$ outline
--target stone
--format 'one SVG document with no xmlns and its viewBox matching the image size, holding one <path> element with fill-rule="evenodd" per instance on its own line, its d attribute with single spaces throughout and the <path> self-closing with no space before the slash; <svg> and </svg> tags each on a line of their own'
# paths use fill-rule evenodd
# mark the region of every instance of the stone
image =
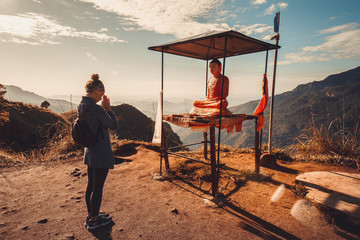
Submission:
<svg viewBox="0 0 360 240">
<path fill-rule="evenodd" d="M 39 220 L 38 223 L 43 224 L 47 223 L 48 221 L 48 219 L 44 218 L 46 219 Z"/>
<path fill-rule="evenodd" d="M 165 178 L 161 175 L 159 173 L 155 173 L 152 177 L 153 180 L 160 181 L 165 181 Z"/>
<path fill-rule="evenodd" d="M 274 155 L 270 154 L 263 154 L 260 159 L 260 166 L 265 167 L 271 168 L 275 168 L 277 165 L 276 159 Z"/>
<path fill-rule="evenodd" d="M 172 213 L 179 214 L 178 210 L 175 208 L 174 207 L 171 211 Z"/>
</svg>

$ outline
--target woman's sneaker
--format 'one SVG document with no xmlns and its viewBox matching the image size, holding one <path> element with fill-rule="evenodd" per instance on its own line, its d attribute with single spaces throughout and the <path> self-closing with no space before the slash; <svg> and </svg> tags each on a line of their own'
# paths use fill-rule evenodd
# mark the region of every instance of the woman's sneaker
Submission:
<svg viewBox="0 0 360 240">
<path fill-rule="evenodd" d="M 107 213 L 103 212 L 99 212 L 99 214 L 97 215 L 102 216 L 106 218 L 110 218 L 110 215 Z M 84 224 L 86 228 L 90 219 L 89 215 L 88 217 L 87 215 L 86 220 Z"/>
<path fill-rule="evenodd" d="M 105 217 L 101 215 L 100 214 L 96 220 L 89 219 L 89 220 L 86 226 L 88 228 L 86 229 L 92 230 L 96 229 L 102 226 L 105 226 L 111 223 L 112 222 L 112 218 L 110 217 Z"/>
</svg>

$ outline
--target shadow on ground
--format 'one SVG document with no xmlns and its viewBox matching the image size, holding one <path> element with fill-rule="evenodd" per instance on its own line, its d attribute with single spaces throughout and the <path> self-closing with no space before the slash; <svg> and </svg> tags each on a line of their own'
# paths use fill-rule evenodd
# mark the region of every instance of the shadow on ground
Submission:
<svg viewBox="0 0 360 240">
<path fill-rule="evenodd" d="M 111 235 L 112 231 L 112 229 L 115 224 L 113 221 L 112 223 L 107 226 L 101 227 L 97 229 L 93 230 L 89 230 L 89 231 L 96 239 L 103 240 L 111 240 L 113 239 Z"/>
</svg>

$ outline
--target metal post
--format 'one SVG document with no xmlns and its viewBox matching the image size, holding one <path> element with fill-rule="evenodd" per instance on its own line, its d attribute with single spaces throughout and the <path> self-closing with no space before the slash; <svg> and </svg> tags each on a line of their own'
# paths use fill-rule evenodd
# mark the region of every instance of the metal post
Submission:
<svg viewBox="0 0 360 240">
<path fill-rule="evenodd" d="M 165 135 L 164 131 L 164 127 L 163 118 L 161 118 L 162 125 L 161 128 L 161 145 L 160 164 L 160 175 L 162 172 L 162 158 L 164 158 L 165 162 L 165 166 L 167 171 L 169 171 L 170 170 L 167 152 L 167 147 Z M 163 114 L 163 97 L 164 79 L 164 52 L 162 48 L 161 63 L 161 111 Z"/>
<path fill-rule="evenodd" d="M 207 146 L 207 134 L 208 136 L 207 132 L 204 132 L 203 140 L 204 142 L 204 159 L 207 159 L 207 151 L 208 153 L 207 149 L 208 151 Z M 208 80 L 208 59 L 206 62 L 206 82 L 205 97 L 207 96 Z"/>
<path fill-rule="evenodd" d="M 163 87 L 164 73 L 164 49 L 162 49 L 161 62 L 161 91 L 163 91 Z"/>
<path fill-rule="evenodd" d="M 255 173 L 258 174 L 259 174 L 260 170 L 260 161 L 259 144 L 259 132 L 257 130 L 257 119 L 255 119 Z"/>
<path fill-rule="evenodd" d="M 208 81 L 208 59 L 206 62 L 206 85 L 205 83 L 206 87 L 205 92 L 205 98 L 207 95 Z"/>
<path fill-rule="evenodd" d="M 163 155 L 165 164 L 166 171 L 169 171 L 170 169 L 167 150 L 167 145 L 165 136 L 164 132 L 164 128 L 162 128 L 161 140 L 162 142 Z"/>
<path fill-rule="evenodd" d="M 272 130 L 273 114 L 274 100 L 275 88 L 275 84 L 276 70 L 277 62 L 278 48 L 275 49 L 274 64 L 273 76 L 272 87 L 272 92 L 270 109 L 270 113 L 269 128 L 269 134 L 268 149 L 268 153 L 271 154 L 272 154 Z M 276 46 L 278 46 L 279 34 L 277 34 L 273 37 L 275 40 Z"/>
<path fill-rule="evenodd" d="M 222 110 L 223 92 L 225 72 L 225 64 L 227 49 L 227 37 L 225 37 L 224 51 L 223 66 L 222 76 L 221 87 L 221 95 L 220 110 L 219 123 L 218 140 L 218 148 L 217 161 L 218 166 L 220 162 L 220 160 L 219 162 L 220 156 L 220 148 L 221 130 L 221 126 Z"/>
<path fill-rule="evenodd" d="M 207 132 L 204 132 L 203 140 L 204 144 L 203 146 L 204 148 L 204 159 L 207 159 L 207 154 L 208 156 L 207 152 L 208 154 L 207 143 Z"/>
<path fill-rule="evenodd" d="M 215 196 L 217 192 L 218 188 L 218 178 L 217 169 L 215 149 L 215 127 L 216 126 L 212 125 L 210 127 L 210 146 L 211 164 L 211 168 L 212 186 L 212 195 Z"/>
<path fill-rule="evenodd" d="M 219 122 L 218 141 L 218 146 L 217 165 L 217 185 L 218 183 L 220 171 L 219 167 L 220 163 L 220 151 L 221 141 L 220 143 L 221 137 L 221 126 L 222 110 L 223 92 L 224 83 L 225 71 L 225 64 L 227 49 L 227 37 L 225 37 L 224 51 L 223 66 L 222 76 L 221 87 L 221 94 L 220 111 Z M 217 189 L 216 190 L 217 192 Z"/>
<path fill-rule="evenodd" d="M 259 148 L 261 152 L 262 144 L 262 139 L 263 133 L 263 129 L 261 129 L 260 134 Z M 266 55 L 265 70 L 265 74 L 267 74 L 268 57 L 268 50 L 266 51 Z M 264 96 L 264 91 L 263 94 Z"/>
<path fill-rule="evenodd" d="M 265 74 L 267 74 L 267 70 L 268 60 L 268 49 L 266 52 L 266 56 L 265 69 Z"/>
</svg>

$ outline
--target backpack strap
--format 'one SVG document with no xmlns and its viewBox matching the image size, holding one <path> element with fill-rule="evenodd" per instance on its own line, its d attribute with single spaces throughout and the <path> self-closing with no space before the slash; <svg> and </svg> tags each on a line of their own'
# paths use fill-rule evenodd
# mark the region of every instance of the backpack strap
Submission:
<svg viewBox="0 0 360 240">
<path fill-rule="evenodd" d="M 85 114 L 88 110 L 89 108 L 97 104 L 91 104 L 89 105 L 85 108 L 83 109 L 81 115 L 78 107 L 78 114 L 79 118 L 83 118 L 84 119 Z"/>
<path fill-rule="evenodd" d="M 81 118 L 85 123 L 86 125 L 85 117 L 84 119 L 85 114 L 88 110 L 89 109 L 93 106 L 97 104 L 91 104 L 89 105 L 85 108 L 84 109 L 80 115 L 79 108 L 78 111 L 78 115 L 79 119 Z M 104 140 L 104 136 L 102 131 L 101 130 L 101 123 L 99 126 L 96 134 L 98 135 L 100 131 L 101 135 L 101 136 Z"/>
</svg>

